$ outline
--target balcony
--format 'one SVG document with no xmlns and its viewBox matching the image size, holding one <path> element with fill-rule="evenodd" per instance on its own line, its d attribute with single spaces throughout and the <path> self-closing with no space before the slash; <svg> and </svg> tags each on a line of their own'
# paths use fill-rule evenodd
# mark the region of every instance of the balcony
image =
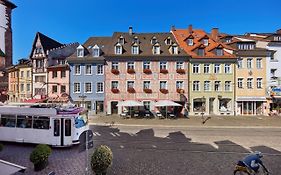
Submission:
<svg viewBox="0 0 281 175">
<path fill-rule="evenodd" d="M 152 89 L 144 88 L 146 89 L 143 89 L 144 92 L 150 94 L 152 93 Z"/>
<path fill-rule="evenodd" d="M 160 92 L 164 94 L 167 94 L 168 92 L 168 90 L 166 89 L 160 89 Z"/>
<path fill-rule="evenodd" d="M 120 73 L 118 69 L 111 69 L 111 72 L 116 75 L 120 75 L 118 74 Z"/>
<path fill-rule="evenodd" d="M 160 69 L 160 73 L 164 74 L 168 74 L 168 70 L 166 69 Z"/>
<path fill-rule="evenodd" d="M 116 94 L 120 92 L 119 89 L 115 88 L 112 88 L 111 91 Z"/>
</svg>

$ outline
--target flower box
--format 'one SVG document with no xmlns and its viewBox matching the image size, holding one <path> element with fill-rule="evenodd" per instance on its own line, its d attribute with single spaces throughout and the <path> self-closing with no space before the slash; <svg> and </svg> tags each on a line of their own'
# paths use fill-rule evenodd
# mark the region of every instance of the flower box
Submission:
<svg viewBox="0 0 281 175">
<path fill-rule="evenodd" d="M 164 94 L 167 94 L 168 92 L 168 90 L 166 89 L 160 89 L 160 92 Z"/>
<path fill-rule="evenodd" d="M 135 72 L 135 70 L 133 69 L 127 69 L 127 73 L 132 74 L 136 73 Z"/>
<path fill-rule="evenodd" d="M 180 74 L 185 74 L 185 70 L 183 69 L 177 69 L 176 72 Z"/>
<path fill-rule="evenodd" d="M 111 69 L 111 72 L 116 75 L 118 75 L 120 73 L 118 69 Z"/>
<path fill-rule="evenodd" d="M 110 90 L 114 93 L 119 93 L 119 89 L 115 88 L 113 88 Z"/>
<path fill-rule="evenodd" d="M 166 69 L 160 69 L 160 73 L 165 74 L 169 73 L 168 72 L 168 70 Z"/>
<path fill-rule="evenodd" d="M 150 93 L 148 94 L 152 93 L 152 90 L 150 89 L 144 89 L 142 90 L 146 93 Z"/>
<path fill-rule="evenodd" d="M 129 88 L 128 87 L 127 92 L 131 93 L 135 93 L 136 92 L 134 88 Z"/>
<path fill-rule="evenodd" d="M 182 89 L 178 88 L 177 91 L 177 93 L 183 94 L 185 91 Z"/>
<path fill-rule="evenodd" d="M 151 69 L 143 69 L 143 73 L 147 74 L 151 74 L 152 73 Z"/>
</svg>

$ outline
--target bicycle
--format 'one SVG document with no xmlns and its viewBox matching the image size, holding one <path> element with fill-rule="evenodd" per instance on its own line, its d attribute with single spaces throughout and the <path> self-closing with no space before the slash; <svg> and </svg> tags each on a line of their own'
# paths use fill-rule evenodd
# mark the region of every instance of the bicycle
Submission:
<svg viewBox="0 0 281 175">
<path fill-rule="evenodd" d="M 256 175 L 254 171 L 246 166 L 242 161 L 240 161 L 236 164 L 233 174 L 236 175 Z M 263 167 L 264 166 L 260 166 L 260 173 L 259 171 L 258 175 L 270 175 L 271 173 L 266 171 Z"/>
</svg>

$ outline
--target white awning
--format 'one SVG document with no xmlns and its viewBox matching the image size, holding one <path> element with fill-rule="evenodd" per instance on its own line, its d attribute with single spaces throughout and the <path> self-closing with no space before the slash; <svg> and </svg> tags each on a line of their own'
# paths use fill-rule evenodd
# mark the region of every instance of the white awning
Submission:
<svg viewBox="0 0 281 175">
<path fill-rule="evenodd" d="M 266 101 L 266 97 L 237 97 L 237 100 L 235 101 Z"/>
<path fill-rule="evenodd" d="M 142 106 L 144 105 L 140 102 L 132 100 L 128 100 L 124 101 L 118 102 L 117 106 L 131 107 L 138 106 Z"/>
<path fill-rule="evenodd" d="M 183 105 L 174 102 L 170 100 L 159 100 L 159 101 L 155 103 L 156 108 L 157 107 L 166 106 L 181 106 Z"/>
<path fill-rule="evenodd" d="M 0 174 L 7 175 L 15 174 L 17 172 L 21 172 L 23 173 L 25 171 L 26 167 L 25 167 L 11 163 L 0 159 L 0 170 L 1 170 Z"/>
</svg>

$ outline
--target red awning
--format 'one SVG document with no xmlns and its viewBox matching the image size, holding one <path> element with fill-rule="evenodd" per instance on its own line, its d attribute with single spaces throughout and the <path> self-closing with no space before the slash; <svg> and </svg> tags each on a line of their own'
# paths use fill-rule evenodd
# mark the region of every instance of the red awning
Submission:
<svg viewBox="0 0 281 175">
<path fill-rule="evenodd" d="M 26 103 L 39 103 L 44 101 L 46 99 L 29 99 L 22 102 Z"/>
</svg>

